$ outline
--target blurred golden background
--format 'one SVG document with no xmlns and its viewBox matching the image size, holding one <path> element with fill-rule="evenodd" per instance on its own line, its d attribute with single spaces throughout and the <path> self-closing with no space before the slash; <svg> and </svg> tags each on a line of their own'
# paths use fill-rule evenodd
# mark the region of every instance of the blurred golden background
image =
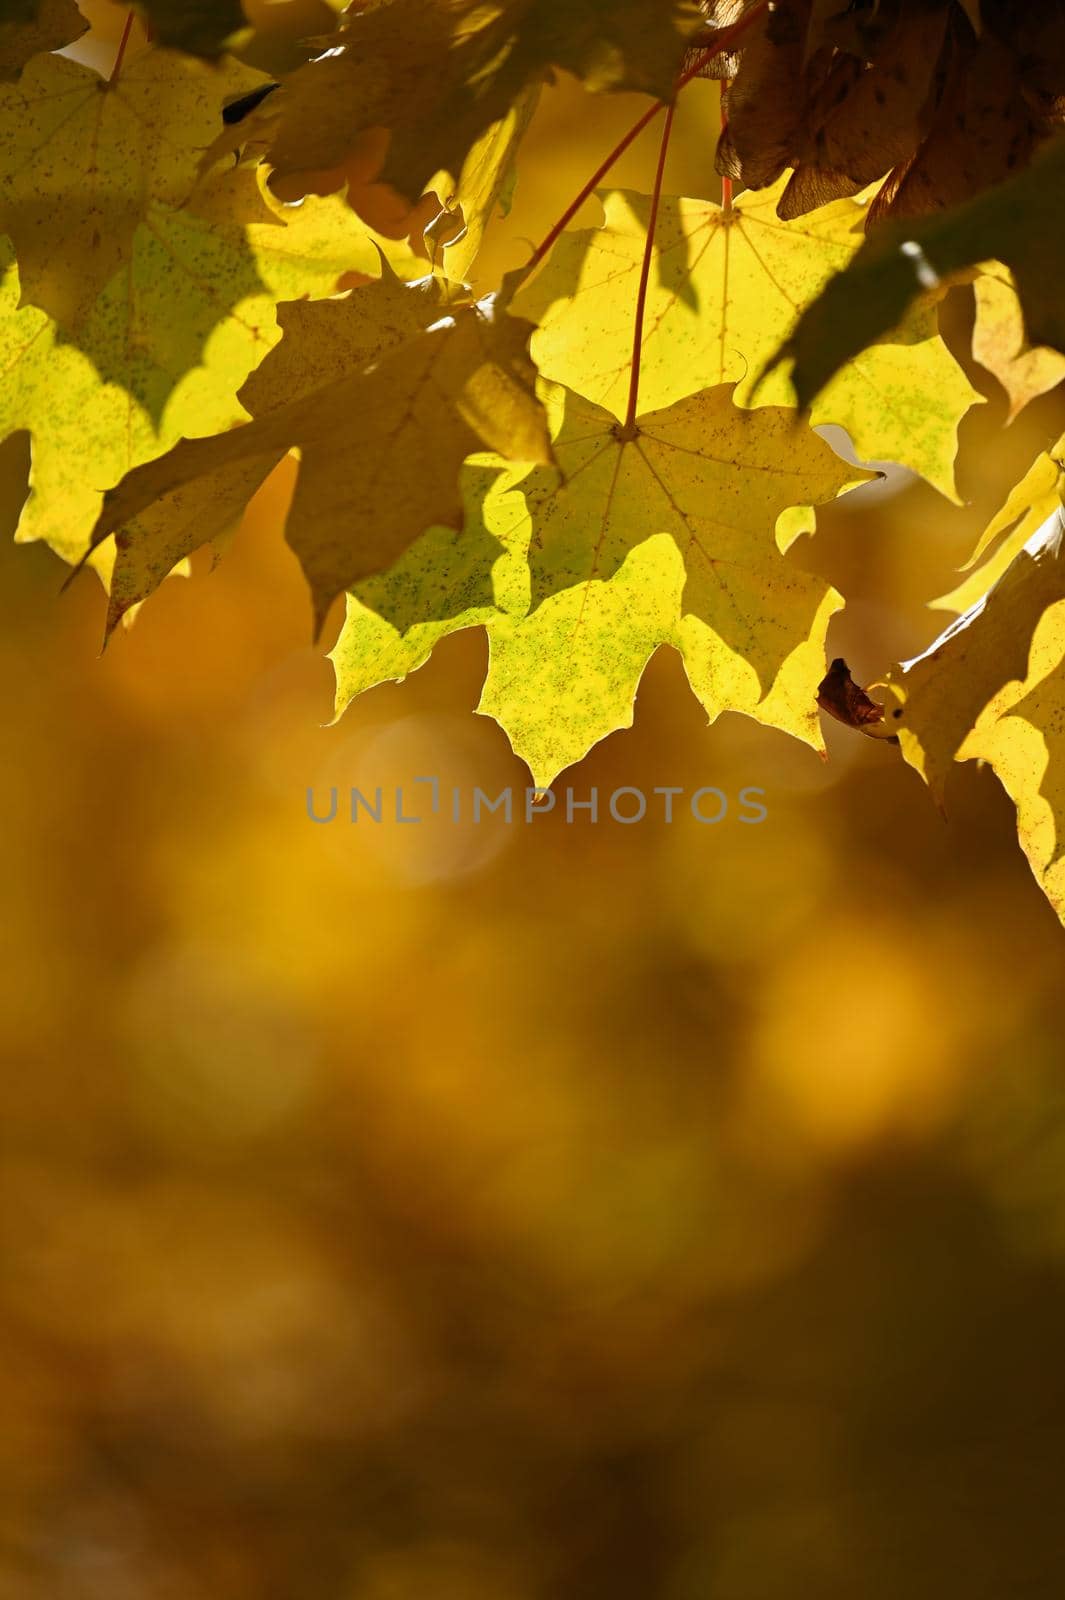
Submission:
<svg viewBox="0 0 1065 1600">
<path fill-rule="evenodd" d="M 170 583 L 101 659 L 104 597 L 91 576 L 58 595 L 66 571 L 48 551 L 9 540 L 26 487 L 28 441 L 1 450 L 0 649 L 7 730 L 0 841 L 6 906 L 0 974 L 4 1259 L 0 1298 L 0 1596 L 26 1600 L 751 1600 L 1057 1596 L 1065 1557 L 1061 1470 L 1065 1317 L 1065 938 L 1016 845 L 1011 807 L 989 773 L 958 768 L 947 823 L 894 750 L 829 726 L 830 761 L 737 717 L 707 729 L 675 657 L 661 651 L 641 688 L 634 730 L 607 739 L 561 786 L 762 786 L 770 815 L 761 826 L 566 821 L 563 807 L 526 825 L 312 826 L 304 812 L 307 787 L 395 785 L 429 771 L 468 789 L 528 781 L 493 722 L 472 716 L 486 657 L 480 633 L 449 639 L 417 676 L 370 693 L 331 728 L 331 668 L 310 644 L 307 593 L 278 527 L 292 473 L 267 485 L 218 571 Z M 863 682 L 932 640 L 944 618 L 927 610 L 1023 466 L 1065 427 L 1060 396 L 1036 403 L 1007 432 L 995 383 L 973 371 L 987 399 L 963 428 L 960 510 L 915 483 L 834 506 L 804 556 L 849 598 L 831 642 Z M 589 102 L 566 83 L 546 94 L 523 158 L 513 214 L 490 241 L 488 274 L 540 237 L 643 102 Z M 712 196 L 716 91 L 700 83 L 685 94 L 666 187 Z M 622 162 L 615 180 L 646 189 L 657 133 Z M 123 12 L 98 4 L 102 53 Z M 964 348 L 967 308 L 959 294 L 951 338 Z"/>
</svg>

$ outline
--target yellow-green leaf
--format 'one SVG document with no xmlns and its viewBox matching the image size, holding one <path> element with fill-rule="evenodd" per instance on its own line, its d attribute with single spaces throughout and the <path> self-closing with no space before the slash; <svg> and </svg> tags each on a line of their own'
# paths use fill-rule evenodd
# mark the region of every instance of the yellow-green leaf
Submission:
<svg viewBox="0 0 1065 1600">
<path fill-rule="evenodd" d="M 526 552 L 519 543 L 509 548 L 488 529 L 496 517 L 495 503 L 523 477 L 521 469 L 505 470 L 497 458 L 476 456 L 464 466 L 461 483 L 465 518 L 462 530 L 440 526 L 428 529 L 389 569 L 354 586 L 346 597 L 346 619 L 330 656 L 337 677 L 336 716 L 359 694 L 383 682 L 401 680 L 424 664 L 440 639 L 457 631 L 489 622 L 512 605 L 522 614 L 529 605 Z"/>
<path fill-rule="evenodd" d="M 62 56 L 42 55 L 28 64 L 19 83 L 0 87 L 0 227 L 11 237 L 19 264 L 24 301 L 45 309 L 60 324 L 74 326 L 90 314 L 99 294 L 131 255 L 136 231 L 154 205 L 180 208 L 194 190 L 202 157 L 221 127 L 224 102 L 268 80 L 230 60 L 213 67 L 170 51 L 151 49 L 126 62 L 120 77 L 110 83 L 86 66 Z"/>
<path fill-rule="evenodd" d="M 433 533 L 410 560 L 354 593 L 335 656 L 339 709 L 371 682 L 413 671 L 442 634 L 484 620 L 490 638 L 490 667 L 479 709 L 499 720 L 538 784 L 545 785 L 608 733 L 631 724 L 634 698 L 646 662 L 662 643 L 681 652 L 691 685 L 712 720 L 723 710 L 739 710 L 821 748 L 815 694 L 824 669 L 824 633 L 841 597 L 783 550 L 797 529 L 789 508 L 828 501 L 863 478 L 780 408 L 737 409 L 726 385 L 644 416 L 630 438 L 609 413 L 561 390 L 553 398 L 558 469 L 504 477 L 485 498 L 482 513 L 468 518 L 462 540 L 476 540 L 477 557 Z M 490 583 L 496 614 L 486 610 Z M 431 576 L 414 579 L 426 561 Z"/>
<path fill-rule="evenodd" d="M 897 324 L 913 301 L 952 275 L 991 259 L 1004 263 L 1012 273 L 1020 298 L 1027 339 L 1032 346 L 1047 346 L 1065 354 L 1065 304 L 1059 288 L 1065 266 L 1065 216 L 1061 202 L 1065 187 L 1065 134 L 1058 134 L 1025 170 L 959 206 L 925 217 L 906 219 L 878 226 L 846 269 L 831 280 L 813 303 L 807 306 L 777 360 L 792 362 L 792 377 L 800 404 L 808 406 L 843 365 Z"/>
<path fill-rule="evenodd" d="M 279 338 L 276 303 L 298 295 L 329 295 L 347 270 L 380 271 L 380 256 L 364 228 L 339 198 L 309 199 L 298 207 L 265 211 L 268 223 L 223 226 L 213 215 L 219 185 L 256 183 L 246 172 L 215 179 L 197 193 L 204 212 L 152 207 L 134 236 L 131 255 L 94 302 L 73 340 L 36 306 L 19 306 L 19 283 L 8 246 L 0 243 L 0 264 L 7 269 L 0 286 L 0 359 L 6 378 L 0 397 L 0 437 L 24 428 L 33 434 L 31 490 L 17 533 L 21 540 L 44 539 L 70 562 L 84 555 L 104 494 L 131 469 L 169 449 L 179 438 L 221 430 L 247 418 L 236 391 Z M 237 209 L 251 210 L 246 198 Z"/>
</svg>

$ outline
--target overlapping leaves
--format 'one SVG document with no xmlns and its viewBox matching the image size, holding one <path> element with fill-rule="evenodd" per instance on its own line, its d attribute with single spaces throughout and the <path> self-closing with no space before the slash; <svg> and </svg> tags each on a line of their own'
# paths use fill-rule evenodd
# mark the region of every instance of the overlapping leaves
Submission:
<svg viewBox="0 0 1065 1600">
<path fill-rule="evenodd" d="M 140 467 L 108 496 L 93 538 L 94 546 L 118 531 L 119 568 L 109 623 L 155 588 L 173 563 L 238 516 L 247 500 L 290 449 L 299 448 L 302 468 L 286 531 L 309 581 L 319 630 L 334 598 L 362 578 L 390 566 L 428 525 L 460 521 L 459 471 L 466 456 L 487 446 L 514 460 L 550 461 L 546 422 L 533 392 L 533 369 L 525 352 L 530 326 L 496 313 L 491 303 L 477 304 L 432 278 L 405 286 L 382 261 L 383 274 L 375 284 L 352 291 L 346 299 L 284 308 L 285 337 L 240 392 L 240 399 L 255 419 L 223 435 L 182 442 L 166 456 Z M 148 586 L 131 581 L 131 568 L 148 576 Z"/>
<path fill-rule="evenodd" d="M 200 188 L 196 208 L 156 209 L 134 235 L 130 256 L 103 288 L 72 338 L 39 307 L 20 304 L 19 278 L 9 254 L 2 259 L 7 271 L 0 288 L 0 354 L 6 378 L 0 397 L 0 431 L 30 430 L 33 446 L 31 494 L 20 520 L 19 537 L 46 540 L 69 561 L 82 557 L 99 514 L 102 493 L 141 463 L 161 454 L 183 436 L 215 433 L 247 418 L 236 391 L 279 337 L 275 306 L 281 297 L 330 294 L 346 271 L 377 268 L 379 257 L 347 208 L 337 199 L 310 200 L 284 217 L 266 207 L 252 173 L 218 174 Z M 245 224 L 218 222 L 212 214 L 220 204 L 228 216 L 236 185 L 241 206 L 262 218 Z"/>
<path fill-rule="evenodd" d="M 56 51 L 84 26 L 73 0 L 19 0 L 0 17 L 0 322 L 0 432 L 30 431 L 34 465 L 19 537 L 46 539 L 71 562 L 89 557 L 109 579 L 108 631 L 196 550 L 232 529 L 249 498 L 290 449 L 301 459 L 286 532 L 308 579 L 317 626 L 345 590 L 348 613 L 334 651 L 338 711 L 359 691 L 417 668 L 444 634 L 483 624 L 491 653 L 480 709 L 499 721 L 541 785 L 631 718 L 642 671 L 660 645 L 674 647 L 709 718 L 734 710 L 820 746 L 816 696 L 838 593 L 802 562 L 814 510 L 863 480 L 812 431 L 821 422 L 842 426 L 861 459 L 900 461 L 956 501 L 957 425 L 978 395 L 938 332 L 938 304 L 959 269 L 975 286 L 974 356 L 1004 387 L 1010 418 L 1061 381 L 1062 146 L 995 188 L 996 162 L 1022 166 L 1059 116 L 1056 6 L 1017 24 L 960 0 L 878 5 L 748 0 L 359 0 L 279 87 L 224 53 L 246 42 L 244 7 L 141 0 L 154 47 L 129 28 L 110 80 Z M 886 723 L 941 799 L 948 769 L 973 756 L 990 761 L 1017 802 L 1022 841 L 1052 901 L 1065 915 L 1065 603 L 1060 556 L 1061 441 L 1037 459 L 986 530 L 955 590 L 936 604 L 964 614 L 926 654 L 890 675 Z M 666 97 L 683 60 L 730 78 L 720 165 L 753 187 L 733 202 L 661 197 L 613 190 L 603 193 L 604 224 L 564 233 L 513 302 L 482 277 L 477 253 L 492 218 L 507 201 L 540 86 L 564 68 L 593 90 L 638 89 Z M 867 231 L 868 221 L 982 189 L 975 199 L 936 218 Z M 727 28 L 727 49 L 684 57 L 701 23 Z M 794 358 L 794 387 L 772 358 L 783 348 Z M 893 171 L 871 208 L 861 190 Z M 794 82 L 791 98 L 758 86 Z"/>
<path fill-rule="evenodd" d="M 951 275 L 993 258 L 1003 262 L 1012 273 L 1020 299 L 1027 343 L 1065 353 L 1065 305 L 1059 287 L 1065 272 L 1065 134 L 1044 151 L 1031 167 L 959 208 L 919 222 L 896 222 L 872 233 L 854 259 L 803 312 L 782 353 L 793 360 L 793 379 L 800 404 L 808 405 L 847 362 L 898 324 L 913 300 Z"/>
<path fill-rule="evenodd" d="M 778 534 L 778 522 L 789 508 L 828 501 L 862 479 L 811 432 L 795 440 L 790 415 L 780 408 L 740 411 L 723 385 L 643 416 L 630 436 L 608 412 L 567 391 L 553 395 L 558 469 L 507 475 L 471 505 L 461 540 L 434 529 L 391 573 L 355 588 L 335 655 L 339 710 L 364 688 L 415 669 L 443 635 L 481 622 L 487 625 L 492 658 L 480 708 L 500 721 L 540 784 L 546 784 L 606 734 L 631 724 L 636 688 L 650 655 L 666 642 L 680 651 L 692 688 L 713 720 L 723 710 L 740 710 L 820 747 L 820 737 L 810 685 L 822 669 L 826 625 L 842 599 L 827 583 L 804 572 L 787 548 L 799 528 L 795 518 Z"/>
</svg>

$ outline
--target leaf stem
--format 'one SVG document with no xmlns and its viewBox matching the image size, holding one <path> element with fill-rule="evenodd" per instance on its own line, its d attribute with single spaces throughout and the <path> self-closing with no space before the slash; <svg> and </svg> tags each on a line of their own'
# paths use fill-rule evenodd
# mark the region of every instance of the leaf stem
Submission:
<svg viewBox="0 0 1065 1600">
<path fill-rule="evenodd" d="M 133 26 L 134 13 L 131 7 L 127 14 L 122 34 L 119 43 L 113 67 L 108 82 L 113 84 L 118 80 Z"/>
<path fill-rule="evenodd" d="M 635 307 L 633 349 L 627 412 L 622 431 L 623 437 L 634 437 L 638 404 L 641 360 L 646 304 L 657 219 L 675 107 L 670 103 L 664 124 L 652 194 L 642 266 Z"/>
<path fill-rule="evenodd" d="M 576 214 L 617 161 L 643 130 L 663 110 L 664 102 L 659 101 L 653 104 L 626 133 L 582 187 L 577 195 L 534 252 L 517 281 L 522 281 L 543 259 Z"/>
<path fill-rule="evenodd" d="M 581 207 L 624 153 L 644 129 L 665 107 L 668 102 L 658 101 L 645 112 L 607 155 L 533 253 L 529 260 L 513 279 L 513 290 L 517 289 L 541 262 Z M 736 23 L 720 31 L 720 36 L 713 45 L 703 49 L 688 68 L 677 79 L 674 95 L 700 74 L 709 61 L 733 44 L 736 40 L 767 8 L 768 0 L 761 0 Z"/>
</svg>

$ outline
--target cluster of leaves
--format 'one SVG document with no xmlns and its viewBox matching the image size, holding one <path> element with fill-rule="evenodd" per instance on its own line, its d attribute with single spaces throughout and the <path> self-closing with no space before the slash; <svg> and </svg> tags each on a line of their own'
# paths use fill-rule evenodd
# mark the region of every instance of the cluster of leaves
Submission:
<svg viewBox="0 0 1065 1600">
<path fill-rule="evenodd" d="M 708 717 L 737 710 L 822 748 L 818 706 L 829 624 L 843 597 L 801 563 L 818 507 L 866 480 L 813 430 L 826 422 L 845 428 L 860 459 L 899 461 L 954 500 L 958 424 L 978 396 L 938 332 L 939 301 L 960 273 L 975 284 L 974 354 L 1006 387 L 1013 414 L 1065 377 L 1064 224 L 1065 5 L 982 0 L 449 0 L 357 0 L 279 82 L 244 64 L 250 33 L 239 5 L 140 0 L 109 79 L 62 53 L 86 28 L 74 0 L 7 0 L 0 18 L 0 347 L 5 373 L 0 432 L 30 431 L 33 475 L 18 537 L 45 540 L 71 564 L 93 563 L 109 588 L 108 633 L 205 544 L 220 555 L 249 498 L 289 450 L 301 461 L 286 533 L 308 579 L 318 631 L 342 593 L 347 614 L 333 650 L 339 712 L 363 689 L 418 668 L 442 636 L 477 624 L 490 636 L 490 668 L 479 708 L 498 719 L 542 786 L 630 718 L 643 667 L 661 643 L 675 646 Z M 925 657 L 892 670 L 882 699 L 822 688 L 820 702 L 867 732 L 890 733 L 938 793 L 953 760 L 988 759 L 1017 802 L 1023 844 L 1047 892 L 1065 916 L 1065 734 L 1065 567 L 1058 558 L 1065 441 L 1035 464 L 983 537 L 963 584 L 940 604 L 963 615 Z M 593 92 L 644 91 L 665 127 L 657 179 L 650 195 L 600 188 L 601 224 L 567 227 L 609 168 L 609 158 L 524 269 L 493 285 L 476 279 L 479 243 L 509 190 L 540 86 L 563 69 Z M 723 79 L 722 203 L 661 193 L 674 94 L 701 74 Z"/>
</svg>

